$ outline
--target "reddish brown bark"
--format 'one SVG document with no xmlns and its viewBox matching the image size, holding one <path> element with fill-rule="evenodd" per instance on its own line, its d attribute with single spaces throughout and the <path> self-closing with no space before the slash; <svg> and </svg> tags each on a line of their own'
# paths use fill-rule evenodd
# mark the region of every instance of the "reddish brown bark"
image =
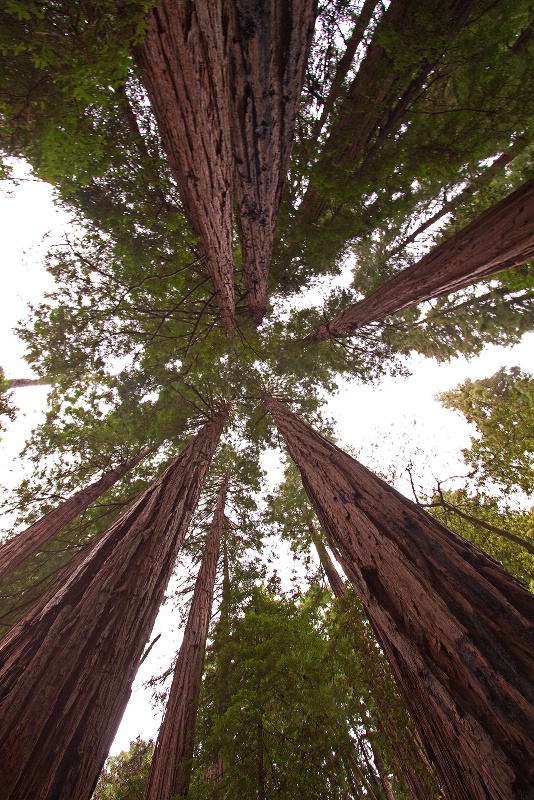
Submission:
<svg viewBox="0 0 534 800">
<path fill-rule="evenodd" d="M 403 749 L 402 744 L 410 733 L 404 728 L 401 733 L 389 718 L 389 733 L 388 737 L 398 759 L 398 767 L 397 776 L 400 772 L 410 791 L 413 800 L 435 800 L 435 794 L 430 790 L 421 776 L 425 774 L 429 774 L 430 766 L 427 759 L 416 750 L 417 755 L 414 756 L 414 752 L 408 753 L 407 748 Z M 344 596 L 346 591 L 344 582 L 330 557 L 321 537 L 311 522 L 307 522 L 311 537 L 328 580 L 332 592 L 336 598 Z M 374 758 L 385 792 L 392 791 L 388 780 L 385 786 L 383 780 L 385 773 L 381 758 L 373 745 Z M 382 715 L 388 720 L 388 709 L 384 709 L 379 697 L 371 683 L 371 690 L 373 694 L 373 700 Z M 374 724 L 378 724 L 378 720 L 374 719 Z M 382 729 L 382 736 L 387 736 Z M 412 767 L 415 762 L 417 770 Z M 400 696 L 397 700 L 402 703 Z"/>
<path fill-rule="evenodd" d="M 248 306 L 255 321 L 259 323 L 265 314 L 268 276 L 273 247 L 274 232 L 283 186 L 289 163 L 304 72 L 313 34 L 316 0 L 231 0 L 227 5 L 228 16 L 232 18 L 232 44 L 230 52 L 230 83 L 232 94 L 232 139 L 234 148 L 237 203 L 236 215 L 242 251 L 243 269 L 248 295 Z"/>
<path fill-rule="evenodd" d="M 280 402 L 269 396 L 264 399 L 301 473 L 304 486 L 340 563 L 363 602 L 367 613 L 438 771 L 447 796 L 456 800 L 506 800 L 531 797 L 534 784 L 534 654 L 533 643 L 534 601 L 498 564 L 432 518 L 288 411 Z"/>
<path fill-rule="evenodd" d="M 319 176 L 330 185 L 334 176 L 344 184 L 350 170 L 358 166 L 378 137 L 383 138 L 397 127 L 402 116 L 416 93 L 420 91 L 428 75 L 438 61 L 438 47 L 444 52 L 449 41 L 463 26 L 479 0 L 462 0 L 445 4 L 436 0 L 392 0 L 379 23 L 357 73 L 348 90 L 320 157 L 315 166 L 311 181 L 296 215 L 295 227 L 314 224 L 319 220 L 329 203 L 316 187 L 314 177 Z M 404 60 L 395 62 L 389 51 L 388 41 L 405 41 L 408 45 Z M 431 60 L 425 57 L 424 48 L 412 46 L 414 41 L 421 42 L 421 38 L 433 44 L 433 56 Z"/>
<path fill-rule="evenodd" d="M 127 460 L 106 474 L 100 479 L 86 488 L 79 491 L 66 501 L 0 547 L 0 581 L 21 564 L 23 560 L 31 555 L 63 527 L 77 516 L 135 466 L 149 453 L 151 448 L 145 448 L 137 455 Z"/>
<path fill-rule="evenodd" d="M 58 580 L 3 639 L 0 645 L 0 782 L 2 800 L 88 800 L 128 699 L 130 688 L 174 565 L 175 559 L 199 496 L 200 490 L 227 416 L 226 410 L 217 413 L 166 471 L 125 510 L 87 554 L 81 555 L 65 581 Z"/>
<path fill-rule="evenodd" d="M 231 335 L 234 328 L 234 294 L 232 241 L 233 165 L 230 140 L 229 95 L 227 80 L 227 33 L 222 12 L 223 0 L 201 2 L 165 0 L 149 14 L 149 28 L 144 41 L 134 52 L 154 113 L 173 176 L 177 183 L 187 219 L 197 235 L 206 270 L 214 287 L 225 331 Z"/>
<path fill-rule="evenodd" d="M 304 341 L 310 343 L 334 337 L 348 336 L 359 328 L 408 307 L 461 289 L 481 279 L 515 266 L 521 265 L 534 258 L 534 179 L 530 179 L 517 190 L 481 214 L 478 218 L 433 250 L 414 265 L 396 275 L 361 301 L 352 305 L 308 335 Z"/>
<path fill-rule="evenodd" d="M 194 744 L 194 733 L 201 686 L 205 648 L 212 611 L 214 589 L 223 525 L 228 479 L 225 480 L 219 494 L 214 515 L 206 543 L 204 555 L 196 583 L 183 639 L 175 667 L 173 679 L 163 721 L 160 728 L 143 800 L 165 800 L 187 797 Z"/>
</svg>

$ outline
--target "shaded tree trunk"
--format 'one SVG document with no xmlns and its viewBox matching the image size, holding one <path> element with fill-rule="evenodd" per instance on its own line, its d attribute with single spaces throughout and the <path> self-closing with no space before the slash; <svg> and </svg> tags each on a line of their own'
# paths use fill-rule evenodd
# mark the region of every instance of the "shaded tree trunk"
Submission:
<svg viewBox="0 0 534 800">
<path fill-rule="evenodd" d="M 77 492 L 58 507 L 50 512 L 26 529 L 15 536 L 0 547 L 0 581 L 20 565 L 24 559 L 30 556 L 63 527 L 84 511 L 93 502 L 111 487 L 142 460 L 152 449 L 147 447 L 134 457 L 128 459 L 88 487 Z"/>
<path fill-rule="evenodd" d="M 220 491 L 213 519 L 206 542 L 204 555 L 196 583 L 183 639 L 174 671 L 173 679 L 164 717 L 159 732 L 150 772 L 144 795 L 145 800 L 165 800 L 187 797 L 190 779 L 194 742 L 194 734 L 200 694 L 205 648 L 212 611 L 214 589 L 224 518 L 224 511 L 228 482 L 226 478 Z"/>
<path fill-rule="evenodd" d="M 340 108 L 339 113 L 331 128 L 320 157 L 313 168 L 310 184 L 298 209 L 295 220 L 295 228 L 316 224 L 333 199 L 316 187 L 319 182 L 331 188 L 335 182 L 344 186 L 351 171 L 358 167 L 377 138 L 382 139 L 398 127 L 400 120 L 416 93 L 420 91 L 427 77 L 454 36 L 463 26 L 479 0 L 442 3 L 435 0 L 392 0 L 378 24 L 364 58 Z M 402 61 L 395 62 L 387 43 L 400 40 L 409 44 Z M 427 44 L 432 42 L 431 59 L 425 57 L 425 46 L 413 46 L 414 41 L 421 43 L 422 36 Z M 425 28 L 421 27 L 424 14 L 426 22 Z"/>
<path fill-rule="evenodd" d="M 333 594 L 337 598 L 342 597 L 345 593 L 343 581 L 335 567 L 333 562 L 324 544 L 320 534 L 316 530 L 312 522 L 308 520 L 307 526 L 314 545 L 316 549 L 320 562 L 326 575 Z"/>
<path fill-rule="evenodd" d="M 187 219 L 198 237 L 205 268 L 215 290 L 224 328 L 230 335 L 234 329 L 234 297 L 232 241 L 233 167 L 231 148 L 229 106 L 229 91 L 227 83 L 227 29 L 222 11 L 223 0 L 203 2 L 163 0 L 149 15 L 149 27 L 144 42 L 136 48 L 134 55 L 152 106 L 171 171 L 177 183 Z"/>
<path fill-rule="evenodd" d="M 388 722 L 388 738 L 396 756 L 398 767 L 396 774 L 402 773 L 402 777 L 410 791 L 413 800 L 435 800 L 436 795 L 430 791 L 423 778 L 423 774 L 430 774 L 431 766 L 423 754 L 419 752 L 419 748 L 414 748 L 415 755 L 416 769 L 413 768 L 414 754 L 408 754 L 406 749 L 402 748 L 401 744 L 410 733 L 406 726 L 399 732 L 398 726 L 394 724 L 379 697 L 371 682 L 370 688 L 374 703 L 384 717 Z M 311 537 L 326 575 L 333 594 L 337 598 L 344 596 L 346 592 L 344 583 L 327 551 L 320 534 L 316 530 L 312 523 L 307 522 Z M 376 748 L 372 745 L 375 760 L 386 795 L 392 789 L 386 777 L 387 787 L 384 782 L 385 773 L 382 759 Z M 382 721 L 377 719 L 373 719 L 374 724 L 378 726 L 385 738 Z M 405 710 L 405 704 L 395 691 L 395 696 Z M 368 732 L 368 738 L 371 743 L 371 739 Z"/>
<path fill-rule="evenodd" d="M 236 212 L 250 312 L 257 323 L 261 322 L 266 308 L 268 274 L 273 248 L 274 230 L 284 182 L 288 168 L 305 68 L 313 34 L 316 0 L 231 0 L 227 4 L 228 15 L 233 18 L 230 57 L 230 83 L 232 94 L 232 139 L 234 147 L 236 189 L 238 201 Z"/>
<path fill-rule="evenodd" d="M 410 306 L 462 289 L 481 279 L 510 268 L 521 265 L 534 258 L 534 179 L 530 179 L 517 190 L 481 214 L 478 218 L 437 247 L 415 264 L 399 273 L 361 301 L 352 305 L 319 327 L 304 339 L 305 343 L 313 343 L 333 337 L 349 336 L 359 328 Z"/>
<path fill-rule="evenodd" d="M 445 791 L 452 800 L 505 800 L 531 797 L 534 783 L 534 666 L 532 627 L 534 619 L 534 598 L 520 586 L 495 562 L 443 526 L 312 429 L 269 395 L 264 400 L 287 444 L 333 550 L 362 601 L 396 679 L 418 725 L 431 759 L 436 763 Z"/>
<path fill-rule="evenodd" d="M 219 411 L 172 464 L 153 484 L 131 503 L 89 552 L 81 555 L 65 581 L 58 580 L 4 638 L 0 645 L 0 781 L 2 800 L 89 800 L 129 696 L 130 688 L 159 607 L 227 415 L 226 409 Z"/>
</svg>

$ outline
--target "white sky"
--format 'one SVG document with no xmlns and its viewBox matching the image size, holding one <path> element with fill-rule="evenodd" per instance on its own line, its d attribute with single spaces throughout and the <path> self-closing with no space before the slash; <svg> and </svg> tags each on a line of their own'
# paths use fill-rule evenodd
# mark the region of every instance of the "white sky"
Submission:
<svg viewBox="0 0 534 800">
<path fill-rule="evenodd" d="M 534 372 L 534 334 L 530 334 L 515 348 L 492 347 L 470 361 L 461 357 L 443 365 L 417 356 L 410 362 L 413 374 L 410 378 L 384 379 L 379 387 L 349 385 L 328 402 L 330 413 L 336 421 L 341 442 L 354 448 L 365 466 L 386 472 L 393 468 L 397 474 L 396 487 L 410 495 L 409 485 L 402 475 L 407 460 L 419 451 L 417 458 L 422 481 L 431 489 L 433 478 L 443 479 L 463 471 L 460 450 L 469 443 L 469 427 L 458 413 L 444 409 L 433 398 L 437 392 L 453 388 L 467 378 L 476 379 L 490 376 L 501 366 L 520 365 L 525 371 Z M 27 303 L 38 303 L 44 291 L 53 285 L 42 266 L 42 257 L 51 243 L 61 238 L 68 224 L 68 216 L 53 206 L 50 187 L 30 179 L 27 172 L 17 167 L 16 177 L 26 178 L 15 188 L 5 180 L 0 188 L 0 224 L 2 264 L 2 292 L 0 296 L 0 364 L 9 378 L 32 377 L 30 368 L 22 359 L 24 348 L 11 329 L 27 315 Z M 114 743 L 112 753 L 128 748 L 130 741 L 140 734 L 146 738 L 156 735 L 159 722 L 150 708 L 150 691 L 143 690 L 142 684 L 153 675 L 163 671 L 179 643 L 180 634 L 170 607 L 164 607 L 151 637 L 163 632 L 150 657 L 142 666 L 133 688 L 133 695 Z M 42 418 L 46 401 L 47 387 L 17 389 L 14 400 L 21 412 L 0 443 L 0 486 L 14 486 L 22 477 L 24 466 L 17 456 L 31 430 Z"/>
</svg>

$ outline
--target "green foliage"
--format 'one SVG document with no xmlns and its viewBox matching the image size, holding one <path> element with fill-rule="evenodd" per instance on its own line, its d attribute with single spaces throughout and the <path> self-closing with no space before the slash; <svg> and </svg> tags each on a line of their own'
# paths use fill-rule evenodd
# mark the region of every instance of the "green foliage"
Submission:
<svg viewBox="0 0 534 800">
<path fill-rule="evenodd" d="M 17 408 L 13 405 L 12 398 L 12 394 L 7 392 L 8 382 L 5 377 L 4 370 L 0 366 L 0 435 L 6 428 L 6 424 L 5 419 L 12 421 L 15 419 Z"/>
<path fill-rule="evenodd" d="M 502 368 L 490 378 L 474 381 L 468 380 L 453 391 L 441 393 L 439 399 L 445 407 L 459 410 L 477 429 L 477 436 L 471 438 L 471 447 L 463 451 L 465 462 L 473 471 L 473 476 L 479 485 L 486 486 L 493 483 L 506 492 L 520 489 L 528 493 L 534 492 L 534 377 L 521 371 L 517 366 L 508 369 Z"/>
<path fill-rule="evenodd" d="M 92 800 L 142 800 L 145 785 L 150 767 L 154 746 L 151 741 L 146 742 L 138 737 L 135 741 L 131 742 L 129 752 L 124 751 L 117 756 L 108 758 L 95 790 L 92 796 Z"/>
<path fill-rule="evenodd" d="M 531 551 L 534 547 L 534 508 L 524 511 L 515 510 L 506 505 L 506 498 L 472 494 L 464 487 L 453 491 L 442 491 L 431 499 L 434 507 L 426 508 L 430 513 L 454 531 L 475 545 L 500 563 L 526 587 L 534 591 L 534 554 L 524 547 L 530 545 Z M 507 538 L 507 534 L 517 537 L 517 541 Z M 484 523 L 491 528 L 484 527 Z"/>
<path fill-rule="evenodd" d="M 255 797 L 262 789 L 264 798 L 335 798 L 358 797 L 373 793 L 375 797 L 383 797 L 374 755 L 377 751 L 399 798 L 408 797 L 394 746 L 396 733 L 402 730 L 404 755 L 409 763 L 413 728 L 398 697 L 386 664 L 359 605 L 351 595 L 331 607 L 325 593 L 314 587 L 297 602 L 274 595 L 264 588 L 255 590 L 240 615 L 232 618 L 222 642 L 220 632 L 209 653 L 198 726 L 198 740 L 190 798 Z M 382 702 L 387 710 L 387 734 L 384 718 L 380 723 L 377 708 Z"/>
</svg>

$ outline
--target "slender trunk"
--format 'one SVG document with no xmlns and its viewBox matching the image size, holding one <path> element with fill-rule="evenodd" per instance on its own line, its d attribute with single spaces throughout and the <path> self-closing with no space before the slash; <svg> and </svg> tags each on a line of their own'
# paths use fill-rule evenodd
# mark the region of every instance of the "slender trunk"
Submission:
<svg viewBox="0 0 534 800">
<path fill-rule="evenodd" d="M 144 42 L 135 49 L 135 57 L 152 106 L 171 171 L 177 183 L 187 219 L 197 235 L 206 270 L 215 290 L 224 328 L 230 335 L 234 329 L 233 238 L 232 214 L 233 184 L 227 69 L 227 32 L 222 12 L 223 0 L 213 0 L 209 3 L 200 2 L 164 0 L 149 14 L 149 27 Z"/>
<path fill-rule="evenodd" d="M 257 760 L 258 800 L 266 800 L 265 781 L 264 758 L 264 734 L 262 718 L 260 716 L 257 721 L 257 729 L 256 733 L 257 745 Z"/>
<path fill-rule="evenodd" d="M 313 35 L 316 0 L 229 0 L 226 9 L 232 24 L 230 59 L 230 82 L 232 94 L 232 139 L 234 147 L 236 188 L 238 199 L 236 214 L 242 252 L 242 261 L 250 311 L 257 324 L 261 321 L 266 310 L 268 276 L 273 247 L 274 231 L 284 183 L 288 168 L 305 68 Z"/>
<path fill-rule="evenodd" d="M 391 784 L 387 776 L 384 762 L 379 751 L 375 746 L 372 740 L 372 734 L 366 729 L 366 735 L 372 750 L 374 763 L 375 763 L 379 778 L 381 784 L 385 793 L 387 800 L 395 800 L 395 798 Z"/>
<path fill-rule="evenodd" d="M 313 343 L 333 337 L 349 336 L 363 326 L 383 318 L 410 306 L 462 289 L 484 278 L 507 269 L 521 265 L 534 258 L 534 179 L 530 179 L 517 190 L 487 210 L 475 220 L 442 244 L 435 248 L 414 265 L 396 275 L 361 301 L 352 305 L 318 328 L 304 339 L 304 343 Z"/>
<path fill-rule="evenodd" d="M 345 589 L 343 581 L 333 563 L 320 535 L 316 530 L 311 521 L 307 521 L 307 526 L 314 545 L 318 554 L 319 559 L 329 582 L 332 592 L 336 598 L 342 597 L 345 593 Z"/>
<path fill-rule="evenodd" d="M 323 105 L 321 115 L 317 124 L 314 129 L 314 136 L 318 137 L 322 130 L 330 113 L 333 109 L 355 57 L 358 47 L 362 41 L 366 30 L 371 20 L 373 14 L 377 6 L 377 0 L 365 0 L 346 45 L 345 51 L 340 59 L 333 79 L 329 89 L 328 94 Z"/>
<path fill-rule="evenodd" d="M 176 664 L 171 688 L 163 721 L 160 728 L 143 800 L 164 800 L 187 797 L 191 772 L 195 726 L 202 680 L 202 672 L 207 635 L 212 612 L 214 588 L 224 517 L 224 511 L 228 482 L 226 478 L 220 491 L 213 519 L 207 539 L 203 558 L 196 582 L 188 619 Z"/>
<path fill-rule="evenodd" d="M 124 511 L 86 555 L 81 556 L 65 581 L 58 580 L 4 638 L 0 645 L 0 780 L 2 800 L 89 800 L 128 699 L 131 685 L 160 604 L 227 415 L 227 410 L 219 411 L 168 469 Z"/>
<path fill-rule="evenodd" d="M 128 459 L 88 487 L 77 492 L 70 498 L 26 529 L 15 536 L 0 547 L 0 582 L 21 564 L 23 560 L 30 556 L 63 527 L 84 511 L 93 502 L 111 487 L 142 460 L 152 449 L 148 447 L 142 450 L 134 457 Z"/>
<path fill-rule="evenodd" d="M 314 166 L 310 184 L 299 207 L 295 220 L 295 228 L 316 224 L 331 201 L 316 185 L 322 184 L 332 189 L 335 183 L 344 188 L 350 172 L 359 166 L 373 142 L 386 128 L 389 133 L 397 127 L 400 119 L 415 92 L 419 91 L 451 40 L 464 25 L 479 0 L 467 0 L 461 3 L 444 3 L 431 0 L 392 0 L 378 24 L 364 58 L 340 108 L 318 161 Z M 387 40 L 413 42 L 416 36 L 434 44 L 430 58 L 425 58 L 425 48 L 408 48 L 404 59 L 393 59 Z M 422 15 L 426 15 L 427 25 L 426 30 L 421 30 Z"/>
<path fill-rule="evenodd" d="M 436 762 L 445 791 L 453 800 L 505 800 L 530 796 L 534 780 L 534 650 L 532 646 L 532 623 L 534 619 L 534 598 L 520 587 L 502 567 L 443 526 L 289 412 L 280 402 L 267 395 L 264 400 L 287 444 L 333 550 L 362 601 L 396 679 L 418 725 L 429 753 Z"/>
<path fill-rule="evenodd" d="M 455 211 L 463 202 L 489 183 L 497 175 L 503 172 L 505 167 L 514 160 L 526 143 L 523 139 L 517 138 L 506 151 L 481 173 L 474 178 L 464 189 L 448 201 L 444 203 L 438 211 L 422 223 L 408 236 L 397 246 L 388 253 L 388 258 L 392 257 L 403 250 L 412 243 L 426 230 L 448 214 Z"/>
</svg>

